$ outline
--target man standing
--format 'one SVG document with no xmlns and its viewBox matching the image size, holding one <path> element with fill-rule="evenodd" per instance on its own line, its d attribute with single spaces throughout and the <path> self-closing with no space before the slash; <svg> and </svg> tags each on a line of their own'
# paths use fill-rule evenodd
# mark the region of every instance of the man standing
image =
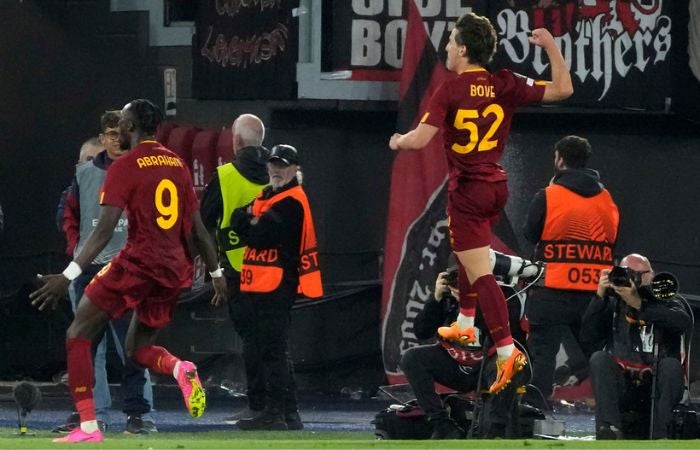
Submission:
<svg viewBox="0 0 700 450">
<path fill-rule="evenodd" d="M 100 210 L 99 194 L 109 166 L 126 152 L 119 146 L 117 126 L 121 116 L 119 111 L 107 111 L 100 117 L 101 129 L 97 147 L 94 140 L 88 140 L 82 145 L 74 179 L 59 207 L 62 212 L 61 227 L 65 234 L 70 257 L 75 257 L 81 252 L 90 234 L 97 224 Z M 124 367 L 122 381 L 124 403 L 123 410 L 127 417 L 126 432 L 133 434 L 143 434 L 155 430 L 155 423 L 151 412 L 153 408 L 152 388 L 148 372 L 132 363 L 124 354 L 124 339 L 132 314 L 128 314 L 117 320 L 110 321 L 95 350 L 94 358 L 95 384 L 93 389 L 97 422 L 103 432 L 110 424 L 109 411 L 112 403 L 106 369 L 107 331 L 113 338 L 113 342 Z M 71 285 L 68 290 L 74 313 L 85 289 L 92 279 L 124 246 L 127 236 L 128 222 L 124 214 L 116 227 L 112 238 L 103 250 Z M 70 431 L 79 425 L 79 418 L 75 412 L 63 427 L 57 427 L 56 431 Z"/>
<path fill-rule="evenodd" d="M 390 137 L 389 146 L 392 150 L 416 150 L 424 148 L 437 132 L 442 129 L 448 166 L 447 205 L 451 246 L 466 273 L 468 289 L 460 290 L 460 313 L 451 327 L 440 327 L 438 332 L 442 338 L 463 344 L 477 341 L 473 331 L 477 302 L 496 347 L 498 373 L 488 391 L 495 393 L 502 391 L 513 376 L 527 364 L 525 355 L 515 347 L 511 336 L 505 299 L 491 271 L 490 257 L 491 227 L 498 220 L 508 198 L 506 173 L 498 162 L 504 150 L 515 109 L 519 106 L 537 102 L 551 102 L 567 99 L 574 91 L 567 65 L 551 34 L 543 28 L 533 30 L 529 42 L 545 50 L 549 59 L 552 82 L 536 81 L 504 69 L 493 73 L 485 69 L 496 51 L 497 33 L 488 18 L 467 12 L 457 20 L 446 47 L 447 56 L 446 67 L 457 75 L 444 82 L 435 92 L 418 126 L 406 134 L 396 133 Z"/>
<path fill-rule="evenodd" d="M 576 136 L 566 136 L 554 145 L 554 164 L 555 174 L 548 187 L 537 192 L 530 205 L 523 234 L 530 241 L 537 244 L 535 260 L 547 262 L 543 287 L 533 287 L 528 294 L 526 312 L 529 322 L 528 346 L 533 364 L 533 383 L 547 399 L 551 394 L 557 353 L 565 337 L 578 337 L 582 319 L 592 295 L 596 291 L 602 270 L 612 266 L 619 221 L 618 210 L 609 192 L 604 188 L 597 171 L 586 168 L 592 148 L 586 139 Z M 583 380 L 587 371 L 587 361 L 579 345 L 567 345 L 568 363 L 574 375 Z M 529 392 L 527 398 L 530 403 L 543 407 L 540 396 Z"/>
<path fill-rule="evenodd" d="M 104 438 L 97 425 L 92 391 L 93 377 L 91 351 L 92 341 L 104 328 L 108 321 L 135 309 L 126 339 L 128 355 L 138 364 L 160 374 L 172 374 L 181 389 L 187 409 L 193 417 L 200 417 L 206 405 L 205 395 L 194 363 L 179 360 L 164 348 L 154 345 L 159 330 L 170 322 L 180 291 L 192 284 L 193 266 L 187 245 L 190 240 L 201 254 L 212 279 L 215 291 L 212 304 L 217 305 L 226 300 L 226 283 L 216 258 L 216 252 L 201 219 L 191 177 L 186 165 L 179 157 L 154 140 L 156 129 L 163 119 L 161 111 L 149 100 L 137 99 L 124 106 L 118 126 L 120 147 L 131 150 L 114 162 L 107 173 L 100 197 L 102 208 L 97 226 L 91 234 L 77 258 L 60 274 L 42 276 L 45 285 L 31 294 L 32 304 L 41 310 L 52 309 L 65 294 L 69 283 L 78 277 L 107 245 L 125 209 L 129 224 L 129 232 L 126 245 L 101 272 L 96 275 L 86 289 L 73 321 L 67 331 L 66 347 L 70 390 L 81 418 L 80 427 L 54 442 L 101 442 Z"/>
<path fill-rule="evenodd" d="M 269 182 L 266 164 L 269 157 L 269 150 L 262 146 L 265 134 L 264 124 L 257 116 L 250 114 L 243 114 L 234 121 L 232 127 L 233 148 L 235 157 L 234 161 L 219 166 L 204 190 L 201 202 L 202 221 L 209 230 L 214 230 L 219 253 L 219 261 L 224 270 L 229 294 L 229 313 L 237 332 L 241 335 L 250 330 L 250 325 L 244 321 L 246 316 L 240 311 L 241 305 L 238 300 L 240 274 L 243 258 L 245 243 L 231 227 L 230 218 L 234 210 L 251 203 Z M 262 374 L 259 360 L 254 353 L 244 351 L 247 389 L 248 408 L 226 420 L 235 423 L 238 419 L 253 417 L 261 413 L 265 406 L 264 374 Z M 249 340 L 243 339 L 244 344 Z"/>
<path fill-rule="evenodd" d="M 232 215 L 231 226 L 246 242 L 240 281 L 240 321 L 248 326 L 241 335 L 244 341 L 244 352 L 254 354 L 245 356 L 246 362 L 251 358 L 259 358 L 264 379 L 266 405 L 262 414 L 252 418 L 238 420 L 237 427 L 246 430 L 264 429 L 270 430 L 300 429 L 302 425 L 297 409 L 296 389 L 293 381 L 287 348 L 291 308 L 298 292 L 314 299 L 323 296 L 315 230 L 307 197 L 297 179 L 299 160 L 297 151 L 293 146 L 281 144 L 273 147 L 267 166 L 270 182 L 249 208 L 238 208 Z"/>
</svg>

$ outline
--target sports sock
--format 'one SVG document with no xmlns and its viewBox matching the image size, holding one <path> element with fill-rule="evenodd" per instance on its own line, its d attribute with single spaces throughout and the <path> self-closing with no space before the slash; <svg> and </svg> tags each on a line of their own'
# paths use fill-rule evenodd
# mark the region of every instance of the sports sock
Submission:
<svg viewBox="0 0 700 450">
<path fill-rule="evenodd" d="M 515 347 L 513 343 L 506 345 L 497 347 L 496 352 L 497 350 L 497 358 L 502 360 L 510 357 Z"/>
<path fill-rule="evenodd" d="M 83 432 L 88 433 L 92 433 L 98 430 L 99 428 L 97 422 L 97 420 L 88 420 L 90 421 L 81 422 L 80 427 Z"/>
<path fill-rule="evenodd" d="M 176 357 L 168 352 L 165 348 L 158 346 L 148 345 L 139 348 L 133 352 L 133 359 L 140 365 L 151 370 L 156 373 L 166 375 L 173 374 L 176 365 L 180 360 Z"/>
<path fill-rule="evenodd" d="M 493 275 L 489 274 L 482 276 L 475 281 L 472 286 L 478 295 L 480 309 L 483 315 L 484 320 L 500 356 L 500 348 L 513 344 L 509 324 L 508 310 L 504 296 Z"/>
<path fill-rule="evenodd" d="M 68 374 L 68 382 L 71 393 L 73 399 L 80 417 L 81 423 L 96 419 L 93 396 L 94 372 L 91 349 L 91 340 L 80 338 L 67 338 L 66 341 Z"/>
<path fill-rule="evenodd" d="M 462 329 L 471 328 L 474 326 L 474 319 L 475 309 L 469 311 L 466 315 L 464 310 L 460 308 L 460 312 L 457 318 L 457 323 L 458 327 Z"/>
<path fill-rule="evenodd" d="M 460 310 L 457 320 L 457 324 L 461 329 L 474 327 L 474 320 L 476 312 L 477 298 L 477 293 L 474 291 L 462 266 L 459 264 L 458 279 Z"/>
</svg>

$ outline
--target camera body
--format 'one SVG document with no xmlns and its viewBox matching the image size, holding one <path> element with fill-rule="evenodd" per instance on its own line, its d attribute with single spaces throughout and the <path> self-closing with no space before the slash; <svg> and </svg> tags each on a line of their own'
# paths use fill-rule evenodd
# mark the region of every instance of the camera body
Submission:
<svg viewBox="0 0 700 450">
<path fill-rule="evenodd" d="M 632 282 L 637 288 L 641 283 L 641 275 L 630 268 L 618 266 L 614 266 L 608 275 L 608 278 L 611 284 L 618 287 L 632 286 Z"/>
<path fill-rule="evenodd" d="M 446 269 L 446 273 L 445 280 L 446 282 L 451 288 L 458 289 L 458 271 L 459 269 L 457 265 L 453 265 Z"/>
</svg>

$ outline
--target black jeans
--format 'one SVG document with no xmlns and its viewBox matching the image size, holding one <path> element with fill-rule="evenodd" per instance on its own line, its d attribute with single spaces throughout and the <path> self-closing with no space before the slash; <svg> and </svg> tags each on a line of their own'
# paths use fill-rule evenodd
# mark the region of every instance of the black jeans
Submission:
<svg viewBox="0 0 700 450">
<path fill-rule="evenodd" d="M 625 375 L 622 369 L 615 361 L 611 354 L 604 351 L 597 351 L 592 356 L 590 362 L 590 377 L 596 404 L 596 428 L 606 425 L 613 425 L 622 430 L 625 438 L 648 439 L 648 429 L 651 394 L 651 381 L 637 385 L 633 380 Z M 679 360 L 672 358 L 664 358 L 659 361 L 656 377 L 656 394 L 653 438 L 660 439 L 668 437 L 668 427 L 673 419 L 672 408 L 681 400 L 683 389 L 682 369 Z M 625 420 L 625 417 L 636 417 L 635 420 Z M 637 413 L 632 416 L 629 413 Z"/>
<path fill-rule="evenodd" d="M 235 327 L 243 342 L 243 356 L 246 367 L 247 389 L 249 407 L 254 410 L 267 410 L 277 414 L 297 411 L 298 404 L 291 360 L 288 351 L 288 338 L 291 301 L 259 295 L 244 294 L 237 297 L 231 307 L 231 312 Z"/>
<path fill-rule="evenodd" d="M 472 367 L 459 365 L 440 344 L 434 344 L 410 348 L 402 357 L 400 366 L 413 390 L 419 405 L 423 410 L 428 418 L 441 416 L 445 414 L 445 409 L 439 396 L 436 392 L 434 384 L 436 382 L 461 392 L 470 392 L 477 388 L 479 365 Z M 515 400 L 515 389 L 521 379 L 522 371 L 501 393 L 494 395 L 488 395 L 484 405 L 483 424 L 482 432 L 487 432 L 492 423 L 505 427 L 509 423 Z M 495 378 L 495 357 L 491 357 L 486 363 L 482 380 L 482 389 L 486 389 Z"/>
<path fill-rule="evenodd" d="M 150 412 L 152 406 L 144 397 L 144 386 L 146 382 L 145 369 L 139 366 L 130 358 L 126 354 L 126 349 L 125 344 L 126 336 L 132 317 L 133 311 L 130 311 L 120 318 L 111 320 L 113 326 L 120 344 L 125 352 L 124 366 L 122 372 L 122 377 L 121 384 L 123 392 L 123 412 L 127 415 L 142 415 Z M 90 265 L 83 272 L 74 282 L 76 296 L 79 302 L 82 297 L 87 286 L 93 278 L 104 266 L 102 265 Z M 93 362 L 96 347 L 105 335 L 111 336 L 111 333 L 106 333 L 107 327 L 93 340 Z"/>
<path fill-rule="evenodd" d="M 567 291 L 544 288 L 532 288 L 528 294 L 526 305 L 526 312 L 529 324 L 529 332 L 527 342 L 532 363 L 533 375 L 532 382 L 542 393 L 547 400 L 551 395 L 553 390 L 553 379 L 556 366 L 556 357 L 562 343 L 566 343 L 565 349 L 567 353 L 567 365 L 581 378 L 587 373 L 588 361 L 586 356 L 578 343 L 582 318 L 592 297 L 591 293 L 585 292 Z M 525 399 L 531 404 L 545 409 L 549 409 L 543 402 L 539 395 L 529 390 Z"/>
</svg>

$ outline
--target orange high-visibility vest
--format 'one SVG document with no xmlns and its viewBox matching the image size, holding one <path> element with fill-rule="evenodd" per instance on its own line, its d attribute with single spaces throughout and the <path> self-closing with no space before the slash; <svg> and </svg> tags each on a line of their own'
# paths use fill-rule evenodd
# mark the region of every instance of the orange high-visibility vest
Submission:
<svg viewBox="0 0 700 450">
<path fill-rule="evenodd" d="M 584 197 L 560 185 L 554 184 L 546 188 L 546 211 L 545 222 L 538 250 L 539 259 L 547 263 L 545 273 L 544 285 L 551 288 L 588 291 L 597 290 L 601 270 L 609 268 L 613 263 L 613 252 L 617 236 L 619 221 L 619 212 L 609 192 L 604 189 L 598 194 L 592 197 Z"/>
<path fill-rule="evenodd" d="M 299 280 L 298 293 L 311 298 L 319 298 L 323 296 L 321 276 L 318 260 L 317 242 L 310 207 L 306 196 L 301 186 L 296 186 L 268 199 L 262 199 L 262 192 L 253 203 L 253 216 L 259 217 L 266 213 L 274 204 L 288 197 L 293 197 L 302 205 L 304 212 L 300 250 Z M 267 293 L 272 292 L 278 288 L 282 280 L 283 270 L 277 249 L 257 249 L 246 247 L 244 254 L 240 287 L 243 292 Z"/>
</svg>

